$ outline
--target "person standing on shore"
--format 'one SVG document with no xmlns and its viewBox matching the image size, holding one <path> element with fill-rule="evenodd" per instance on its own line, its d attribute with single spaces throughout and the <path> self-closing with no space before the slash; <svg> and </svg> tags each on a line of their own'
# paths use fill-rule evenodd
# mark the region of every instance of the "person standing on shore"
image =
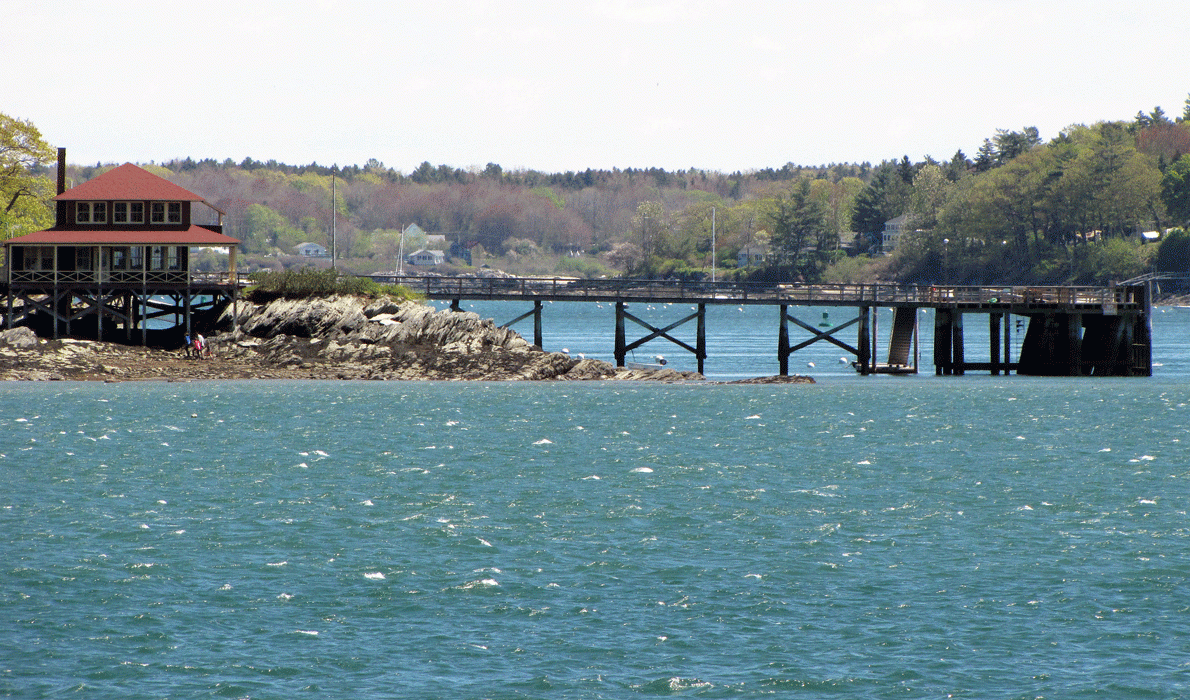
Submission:
<svg viewBox="0 0 1190 700">
<path fill-rule="evenodd" d="M 191 337 L 188 332 L 185 336 L 185 356 L 190 359 L 191 356 Z"/>
</svg>

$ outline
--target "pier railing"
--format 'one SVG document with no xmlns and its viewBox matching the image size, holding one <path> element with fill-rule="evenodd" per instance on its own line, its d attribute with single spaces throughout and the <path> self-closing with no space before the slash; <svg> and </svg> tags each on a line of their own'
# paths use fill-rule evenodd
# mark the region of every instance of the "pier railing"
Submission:
<svg viewBox="0 0 1190 700">
<path fill-rule="evenodd" d="M 910 286 L 887 284 L 770 284 L 764 283 L 612 279 L 431 277 L 377 274 L 370 277 L 380 282 L 400 284 L 431 299 L 479 299 L 502 300 L 525 298 L 554 300 L 684 302 L 720 304 L 764 304 L 879 305 L 1008 307 L 1013 306 L 1094 306 L 1139 304 L 1142 298 L 1135 287 L 1047 286 L 968 286 L 950 285 Z"/>
</svg>

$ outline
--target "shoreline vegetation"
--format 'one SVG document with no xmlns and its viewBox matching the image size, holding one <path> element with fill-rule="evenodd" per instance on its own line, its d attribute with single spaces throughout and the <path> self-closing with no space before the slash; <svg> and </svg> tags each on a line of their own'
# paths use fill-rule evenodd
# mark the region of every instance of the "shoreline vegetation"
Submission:
<svg viewBox="0 0 1190 700">
<path fill-rule="evenodd" d="M 438 311 L 420 302 L 386 296 L 337 295 L 302 299 L 275 298 L 265 303 L 240 300 L 235 310 L 228 308 L 205 330 L 212 357 L 188 357 L 181 336 L 172 347 L 151 347 L 73 338 L 43 339 L 26 326 L 0 332 L 0 380 L 69 381 L 319 380 L 466 380 L 477 381 L 604 380 L 682 382 L 704 382 L 702 374 L 672 370 L 631 370 L 593 359 L 577 359 L 563 353 L 542 351 L 517 334 L 471 312 Z M 810 377 L 775 377 L 744 380 L 749 383 L 814 383 Z"/>
<path fill-rule="evenodd" d="M 1177 274 L 1190 272 L 1190 97 L 1178 117 L 1158 107 L 1130 118 L 1074 123 L 1046 138 L 1033 126 L 995 130 L 973 154 L 900 155 L 874 162 L 782 166 L 727 173 L 702 169 L 620 168 L 552 173 L 488 163 L 483 169 L 425 163 L 405 171 L 372 159 L 362 165 L 300 165 L 252 159 L 177 158 L 140 167 L 202 197 L 224 215 L 222 233 L 239 241 L 237 265 L 241 271 L 334 268 L 361 275 L 395 272 L 414 267 L 459 275 L 495 268 L 517 275 L 773 282 L 1005 285 L 1102 285 L 1155 272 Z M 0 114 L 0 139 L 21 145 L 6 157 L 0 148 L 1 238 L 16 238 L 54 225 L 55 152 L 31 122 Z M 227 270 L 231 258 L 217 247 L 195 249 L 192 269 L 207 272 Z M 62 174 L 71 183 L 87 183 L 118 165 L 66 165 Z"/>
</svg>

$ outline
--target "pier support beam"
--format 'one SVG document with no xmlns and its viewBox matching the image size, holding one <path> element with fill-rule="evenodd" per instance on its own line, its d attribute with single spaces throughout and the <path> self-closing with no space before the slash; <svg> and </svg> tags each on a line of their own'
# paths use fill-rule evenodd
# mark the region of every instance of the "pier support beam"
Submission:
<svg viewBox="0 0 1190 700">
<path fill-rule="evenodd" d="M 963 313 L 958 311 L 952 312 L 952 357 L 953 369 L 952 374 L 961 376 L 965 374 L 966 365 L 965 358 L 963 322 Z"/>
<path fill-rule="evenodd" d="M 861 375 L 867 375 L 873 372 L 873 356 L 871 323 L 872 325 L 872 307 L 860 307 L 858 338 L 857 367 Z"/>
<path fill-rule="evenodd" d="M 522 320 L 532 315 L 534 319 L 534 344 L 539 348 L 544 349 L 543 340 L 543 330 L 542 313 L 543 303 L 539 300 L 535 300 L 533 309 L 523 314 L 500 326 L 500 328 L 508 328 Z M 452 310 L 455 310 L 452 305 Z"/>
<path fill-rule="evenodd" d="M 998 376 L 1002 368 L 1000 350 L 1000 338 L 1003 314 L 997 313 L 989 313 L 989 353 L 991 365 L 990 373 L 994 376 Z"/>
<path fill-rule="evenodd" d="M 935 309 L 934 318 L 934 340 L 933 344 L 935 372 L 937 376 L 952 375 L 952 334 L 953 330 L 952 313 L 949 309 Z"/>
<path fill-rule="evenodd" d="M 696 312 L 662 328 L 654 326 L 628 312 L 625 302 L 618 301 L 615 306 L 616 314 L 615 347 L 614 351 L 617 366 L 625 366 L 628 353 L 654 339 L 662 338 L 694 354 L 697 360 L 700 374 L 702 372 L 706 355 L 705 340 L 705 303 L 698 304 Z M 668 332 L 692 320 L 697 320 L 696 346 L 692 346 L 672 336 Z M 629 320 L 651 332 L 647 335 L 629 344 L 626 340 L 626 322 Z"/>
<path fill-rule="evenodd" d="M 788 376 L 788 358 L 790 354 L 819 341 L 825 340 L 856 356 L 856 367 L 860 367 L 861 350 L 833 337 L 837 333 L 853 325 L 861 323 L 867 307 L 861 310 L 861 315 L 837 326 L 832 327 L 827 330 L 820 330 L 788 314 L 788 305 L 779 305 L 780 315 L 778 337 L 778 359 L 781 376 Z M 814 334 L 814 337 L 791 347 L 789 341 L 788 321 Z"/>
</svg>

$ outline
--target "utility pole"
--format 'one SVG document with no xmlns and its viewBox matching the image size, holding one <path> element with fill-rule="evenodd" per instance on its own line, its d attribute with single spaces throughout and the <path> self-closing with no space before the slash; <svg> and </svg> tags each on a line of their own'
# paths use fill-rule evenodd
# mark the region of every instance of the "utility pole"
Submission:
<svg viewBox="0 0 1190 700">
<path fill-rule="evenodd" d="M 336 180 L 336 173 L 332 169 L 332 219 L 331 242 L 331 252 L 332 270 L 336 270 L 337 246 L 336 248 L 337 228 L 337 203 Z"/>
<path fill-rule="evenodd" d="M 711 261 L 712 265 L 712 282 L 716 282 L 716 208 L 712 207 L 712 257 Z"/>
</svg>

